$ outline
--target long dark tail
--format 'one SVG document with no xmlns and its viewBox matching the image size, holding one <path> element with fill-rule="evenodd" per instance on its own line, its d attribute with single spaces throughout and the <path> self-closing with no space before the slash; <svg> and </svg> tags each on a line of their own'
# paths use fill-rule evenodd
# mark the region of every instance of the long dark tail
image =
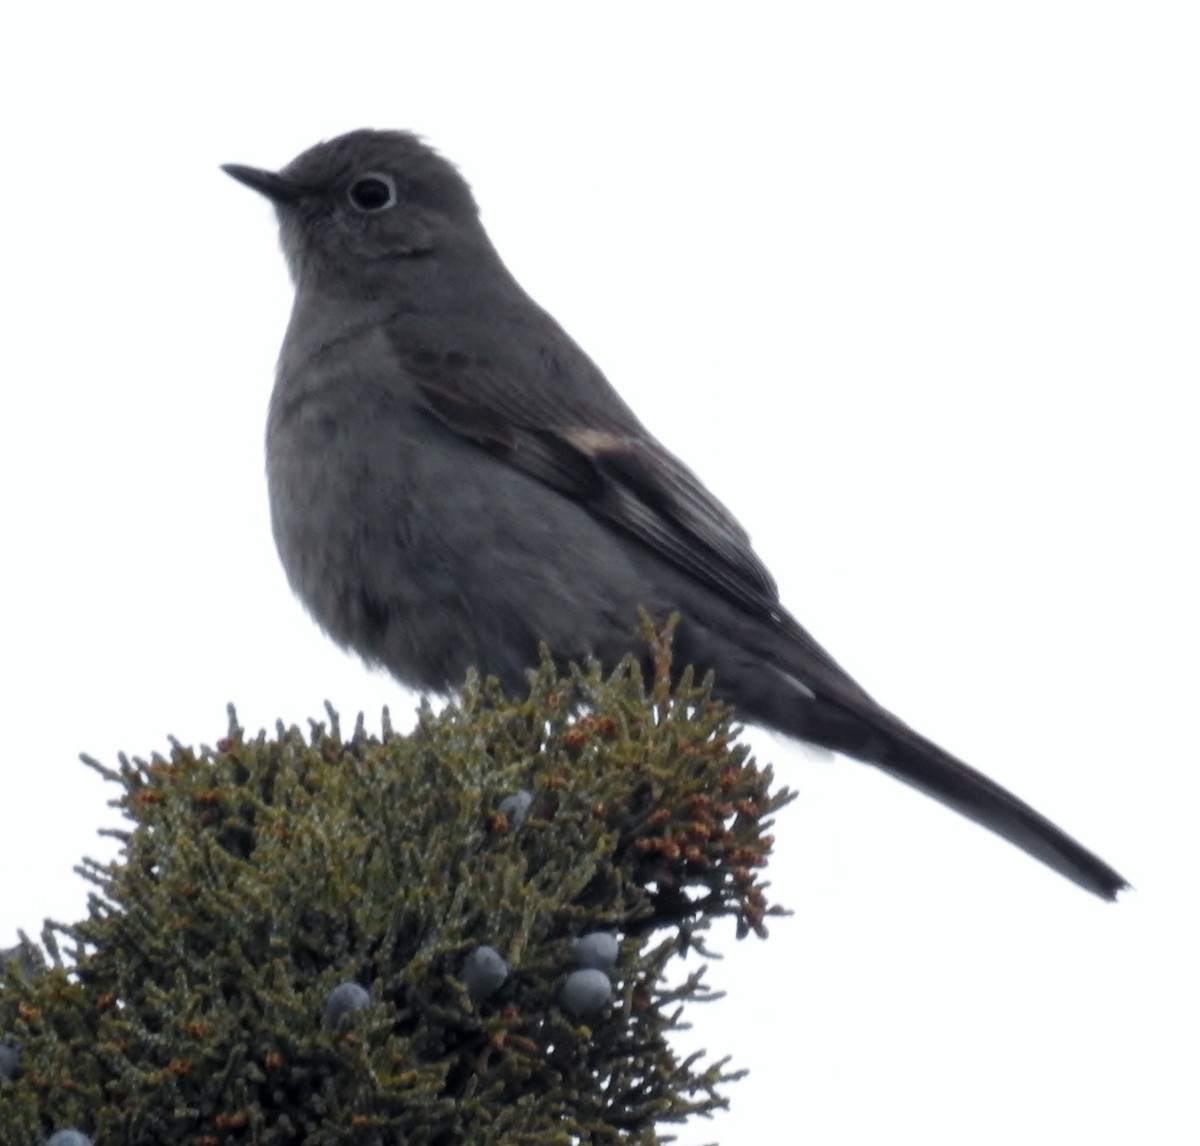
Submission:
<svg viewBox="0 0 1200 1146">
<path fill-rule="evenodd" d="M 1002 837 L 1087 890 L 1109 901 L 1130 885 L 1119 873 L 1076 841 L 1041 814 L 995 782 L 930 742 L 881 708 L 866 714 L 851 713 L 829 701 L 803 698 L 799 703 L 798 722 L 787 731 L 874 765 L 922 791 Z"/>
<path fill-rule="evenodd" d="M 927 740 L 872 699 L 790 616 L 781 613 L 768 624 L 748 620 L 723 603 L 706 598 L 703 616 L 686 618 L 676 632 L 677 663 L 701 665 L 715 669 L 714 694 L 730 702 L 744 718 L 876 766 L 924 792 L 1005 839 L 1085 889 L 1109 901 L 1129 885 L 1121 875 L 1012 793 Z"/>
</svg>

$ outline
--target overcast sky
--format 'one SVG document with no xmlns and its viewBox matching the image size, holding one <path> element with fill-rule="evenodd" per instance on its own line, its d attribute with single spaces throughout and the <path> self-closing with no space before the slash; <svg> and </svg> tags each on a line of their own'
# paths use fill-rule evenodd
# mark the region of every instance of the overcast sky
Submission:
<svg viewBox="0 0 1200 1146">
<path fill-rule="evenodd" d="M 86 886 L 71 870 L 82 854 L 106 856 L 111 794 L 77 759 L 217 739 L 231 699 L 250 729 L 321 715 L 321 702 L 409 722 L 416 699 L 331 646 L 290 595 L 270 540 L 261 448 L 264 413 L 291 296 L 269 206 L 217 170 L 222 161 L 277 167 L 317 140 L 360 126 L 414 128 L 457 163 L 473 185 L 491 235 L 518 278 L 586 348 L 647 423 L 745 522 L 790 608 L 870 691 L 905 719 L 1027 798 L 1126 874 L 1138 891 L 1110 907 L 866 766 L 817 758 L 763 733 L 752 741 L 801 797 L 778 821 L 772 895 L 794 909 L 765 944 L 715 932 L 726 999 L 696 1012 L 696 1041 L 750 1069 L 726 1117 L 683 1129 L 680 1141 L 959 1144 L 1175 1142 L 1196 1134 L 1197 922 L 1197 399 L 1200 289 L 1199 38 L 1194 4 L 607 3 L 248 5 L 28 5 L 3 17 L 5 433 L 3 452 L 5 780 L 0 810 L 0 939 L 84 912 Z"/>
</svg>

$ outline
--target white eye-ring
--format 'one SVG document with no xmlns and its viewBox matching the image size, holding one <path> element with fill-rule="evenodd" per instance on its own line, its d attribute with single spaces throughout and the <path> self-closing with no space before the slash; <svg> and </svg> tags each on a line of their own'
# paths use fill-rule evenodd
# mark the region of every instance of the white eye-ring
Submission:
<svg viewBox="0 0 1200 1146">
<path fill-rule="evenodd" d="M 392 207 L 397 201 L 396 190 L 394 180 L 387 174 L 376 172 L 370 172 L 357 178 L 351 185 L 348 192 L 348 197 L 353 207 L 365 213 L 375 213 Z"/>
</svg>

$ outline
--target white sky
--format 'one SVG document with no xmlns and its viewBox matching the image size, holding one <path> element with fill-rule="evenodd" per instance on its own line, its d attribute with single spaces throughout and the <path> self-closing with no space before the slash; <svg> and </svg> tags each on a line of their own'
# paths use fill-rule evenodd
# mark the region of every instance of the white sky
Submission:
<svg viewBox="0 0 1200 1146">
<path fill-rule="evenodd" d="M 107 855 L 94 829 L 115 822 L 105 787 L 75 761 L 81 749 L 105 759 L 219 737 L 231 698 L 250 728 L 321 715 L 321 702 L 407 720 L 415 701 L 328 644 L 289 594 L 270 539 L 261 455 L 263 416 L 291 296 L 269 206 L 218 172 L 221 161 L 278 166 L 318 139 L 360 126 L 416 128 L 463 168 L 509 266 L 596 359 L 645 420 L 743 518 L 796 615 L 887 705 L 1057 819 L 1138 885 L 1119 907 L 1107 907 L 937 806 L 858 764 L 818 762 L 770 735 L 753 740 L 802 797 L 778 822 L 772 893 L 796 910 L 763 945 L 715 933 L 727 999 L 696 1013 L 698 1042 L 751 1068 L 727 1117 L 683 1129 L 681 1142 L 1174 1143 L 1197 1135 L 1197 696 L 1196 413 L 1200 287 L 1200 38 L 1194 4 L 628 4 L 192 5 L 25 5 L 3 25 L 5 406 L 3 611 L 7 759 L 0 815 L 0 939 L 83 913 L 86 885 L 70 870 L 81 854 Z"/>
</svg>

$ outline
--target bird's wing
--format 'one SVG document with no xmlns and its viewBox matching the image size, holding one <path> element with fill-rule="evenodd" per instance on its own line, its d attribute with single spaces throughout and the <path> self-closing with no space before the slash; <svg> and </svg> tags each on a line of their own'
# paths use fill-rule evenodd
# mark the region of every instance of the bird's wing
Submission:
<svg viewBox="0 0 1200 1146">
<path fill-rule="evenodd" d="M 783 615 L 773 579 L 751 547 L 746 531 L 690 470 L 648 433 L 595 367 L 563 334 L 540 329 L 537 352 L 519 359 L 521 366 L 487 356 L 435 348 L 400 324 L 391 331 L 392 346 L 405 373 L 414 380 L 429 411 L 445 425 L 585 506 L 590 512 L 632 535 L 660 556 L 753 615 L 775 622 Z"/>
</svg>

